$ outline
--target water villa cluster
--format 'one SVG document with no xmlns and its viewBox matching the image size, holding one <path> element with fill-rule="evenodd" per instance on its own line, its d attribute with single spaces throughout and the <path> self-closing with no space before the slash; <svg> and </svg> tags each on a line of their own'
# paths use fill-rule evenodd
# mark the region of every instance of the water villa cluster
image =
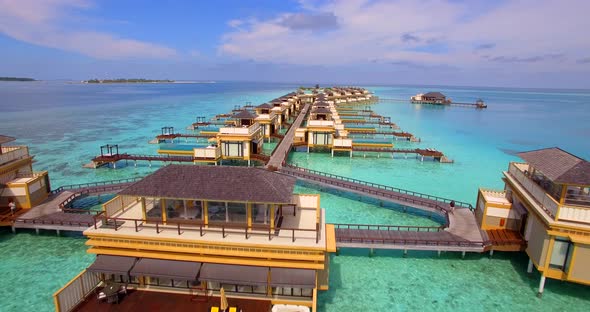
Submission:
<svg viewBox="0 0 590 312">
<path fill-rule="evenodd" d="M 249 167 L 255 161 L 265 164 L 271 162 L 274 167 L 283 164 L 289 151 L 296 150 L 331 152 L 332 156 L 345 152 L 351 158 L 355 152 L 363 155 L 372 154 L 378 157 L 384 154 L 409 156 L 414 155 L 422 161 L 427 158 L 446 163 L 453 162 L 441 152 L 432 148 L 394 148 L 394 141 L 400 140 L 418 143 L 421 140 L 410 133 L 403 131 L 388 117 L 379 115 L 372 111 L 370 105 L 378 102 L 378 98 L 365 89 L 352 87 L 333 87 L 331 88 L 312 88 L 305 91 L 301 89 L 257 106 L 249 103 L 242 107 L 236 106 L 230 113 L 220 114 L 209 120 L 202 116 L 196 117 L 196 122 L 188 126 L 189 133 L 177 133 L 173 127 L 162 127 L 160 134 L 149 143 L 159 144 L 158 154 L 162 156 L 148 155 L 132 155 L 119 153 L 117 145 L 108 145 L 101 147 L 101 155 L 94 158 L 86 167 L 93 168 L 108 165 L 115 167 L 118 160 L 181 162 L 220 164 L 229 161 L 245 162 Z M 274 150 L 265 149 L 264 144 L 276 143 Z"/>
<path fill-rule="evenodd" d="M 479 189 L 476 207 L 464 202 L 290 165 L 284 159 L 293 148 L 306 152 L 327 151 L 334 155 L 358 152 L 396 153 L 390 142 L 366 141 L 364 136 L 385 135 L 418 142 L 411 134 L 400 135 L 397 127 L 388 118 L 375 114 L 368 106 L 377 100 L 363 88 L 302 89 L 258 106 L 248 104 L 208 121 L 202 116 L 189 127 L 192 132 L 180 135 L 168 126 L 153 140 L 160 145 L 160 155 L 148 156 L 120 154 L 117 145 L 104 145 L 94 163 L 115 163 L 119 160 L 185 162 L 189 165 L 169 164 L 143 178 L 70 185 L 51 190 L 47 172 L 34 172 L 27 146 L 6 145 L 15 139 L 0 135 L 0 225 L 18 229 L 46 229 L 84 232 L 90 253 L 97 255 L 95 261 L 53 295 L 56 312 L 101 310 L 102 301 L 119 302 L 121 309 L 149 309 L 164 303 L 178 311 L 228 307 L 248 311 L 316 311 L 318 292 L 330 289 L 330 255 L 342 248 L 368 249 L 370 255 L 379 249 L 401 249 L 405 257 L 412 250 L 467 253 L 526 252 L 529 258 L 528 273 L 535 269 L 542 273 L 537 294 L 542 295 L 547 277 L 590 286 L 590 162 L 557 148 L 518 153 L 524 163 L 511 162 L 504 174 L 505 190 Z M 318 194 L 302 194 L 294 192 L 296 180 L 402 206 L 404 212 L 416 210 L 439 222 L 440 226 L 412 226 L 328 223 Z M 97 211 L 74 209 L 71 205 L 80 195 L 117 194 Z M 174 149 L 183 140 L 204 140 L 204 146 Z M 266 167 L 218 166 L 223 161 L 245 164 L 255 160 Z M 270 155 L 264 155 L 264 144 L 279 139 Z M 421 149 L 422 157 L 444 157 L 431 149 Z M 215 164 L 198 166 L 194 163 Z"/>
</svg>

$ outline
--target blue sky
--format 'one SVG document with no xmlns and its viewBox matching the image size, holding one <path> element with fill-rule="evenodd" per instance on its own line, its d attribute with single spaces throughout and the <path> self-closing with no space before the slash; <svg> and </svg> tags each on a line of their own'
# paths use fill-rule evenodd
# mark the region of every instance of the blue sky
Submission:
<svg viewBox="0 0 590 312">
<path fill-rule="evenodd" d="M 26 76 L 41 79 L 74 79 L 132 77 L 208 80 L 238 80 L 321 83 L 474 85 L 481 86 L 590 88 L 590 41 L 587 37 L 590 21 L 586 15 L 590 8 L 590 1 L 584 0 L 469 0 L 369 0 L 283 1 L 277 0 L 205 1 L 73 0 L 0 0 L 0 76 Z"/>
</svg>

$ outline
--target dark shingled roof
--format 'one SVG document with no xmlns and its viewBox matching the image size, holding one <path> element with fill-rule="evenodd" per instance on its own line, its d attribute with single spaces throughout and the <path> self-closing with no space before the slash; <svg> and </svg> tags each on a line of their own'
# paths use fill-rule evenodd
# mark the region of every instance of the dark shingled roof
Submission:
<svg viewBox="0 0 590 312">
<path fill-rule="evenodd" d="M 445 95 L 439 92 L 429 92 L 425 94 L 424 93 L 423 97 L 433 98 L 437 98 L 442 99 L 446 97 Z"/>
<path fill-rule="evenodd" d="M 274 203 L 279 203 L 283 204 L 290 203 L 296 179 L 259 168 L 214 166 L 176 165 L 168 165 L 123 190 L 118 194 L 136 196 L 174 198 L 228 201 Z"/>
<path fill-rule="evenodd" d="M 327 107 L 330 105 L 326 102 L 322 101 L 316 101 L 318 102 L 314 102 L 313 106 L 320 107 Z"/>
<path fill-rule="evenodd" d="M 243 110 L 238 113 L 233 115 L 232 118 L 237 119 L 254 119 L 257 117 L 249 111 L 247 110 Z"/>
<path fill-rule="evenodd" d="M 0 144 L 2 144 L 10 142 L 16 140 L 15 138 L 8 136 L 0 135 Z"/>
<path fill-rule="evenodd" d="M 263 109 L 272 109 L 273 107 L 273 106 L 267 103 L 263 103 L 263 104 L 257 106 L 256 108 Z"/>
<path fill-rule="evenodd" d="M 324 107 L 316 107 L 312 109 L 311 113 L 320 114 L 331 114 L 331 111 L 328 109 Z"/>
<path fill-rule="evenodd" d="M 549 148 L 520 153 L 516 154 L 523 159 L 534 168 L 542 172 L 547 178 L 556 183 L 586 185 L 590 185 L 590 162 L 571 154 L 556 147 Z"/>
</svg>

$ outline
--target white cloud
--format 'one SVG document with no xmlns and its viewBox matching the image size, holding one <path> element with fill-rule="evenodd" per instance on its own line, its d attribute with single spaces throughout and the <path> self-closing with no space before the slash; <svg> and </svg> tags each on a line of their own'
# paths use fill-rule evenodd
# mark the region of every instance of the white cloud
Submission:
<svg viewBox="0 0 590 312">
<path fill-rule="evenodd" d="M 68 28 L 64 27 L 65 22 L 76 19 L 74 14 L 80 10 L 89 9 L 93 6 L 92 2 L 85 0 L 0 0 L 0 32 L 15 39 L 37 45 L 63 50 L 75 52 L 96 58 L 105 59 L 150 58 L 169 58 L 177 55 L 175 50 L 162 45 L 132 39 L 124 38 L 109 33 Z"/>
<path fill-rule="evenodd" d="M 438 0 L 415 1 L 411 0 L 335 0 L 321 5 L 302 0 L 301 6 L 306 16 L 334 16 L 338 26 L 324 31 L 310 27 L 306 29 L 294 29 L 283 23 L 285 16 L 293 16 L 294 12 L 287 12 L 270 19 L 261 21 L 256 20 L 241 24 L 240 28 L 225 34 L 219 47 L 222 54 L 265 62 L 314 65 L 315 64 L 333 65 L 372 61 L 387 63 L 416 63 L 435 66 L 440 65 L 473 68 L 498 67 L 500 62 L 512 70 L 516 65 L 523 69 L 576 69 L 576 60 L 586 56 L 585 51 L 590 50 L 590 40 L 585 40 L 586 30 L 590 28 L 590 20 L 585 16 L 590 8 L 590 0 L 517 0 L 491 4 L 484 2 L 468 1 L 462 2 Z"/>
</svg>

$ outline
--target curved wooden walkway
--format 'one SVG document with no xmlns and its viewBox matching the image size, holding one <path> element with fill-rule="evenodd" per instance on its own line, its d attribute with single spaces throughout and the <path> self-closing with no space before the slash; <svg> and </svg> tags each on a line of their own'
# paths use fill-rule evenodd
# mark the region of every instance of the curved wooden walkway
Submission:
<svg viewBox="0 0 590 312">
<path fill-rule="evenodd" d="M 18 228 L 31 229 L 35 229 L 77 231 L 83 231 L 94 224 L 94 220 L 92 211 L 72 209 L 68 209 L 66 206 L 76 198 L 82 195 L 86 195 L 111 194 L 116 193 L 138 180 L 139 178 L 128 179 L 64 186 L 52 191 L 52 194 L 42 203 L 30 209 L 26 212 L 13 219 L 12 225 L 13 231 Z"/>
<path fill-rule="evenodd" d="M 279 171 L 284 174 L 290 175 L 304 180 L 324 186 L 375 198 L 415 208 L 445 218 L 446 224 L 442 227 L 425 228 L 421 227 L 405 227 L 404 231 L 395 226 L 359 225 L 350 224 L 346 225 L 335 225 L 336 233 L 336 246 L 341 247 L 391 249 L 449 251 L 470 251 L 483 252 L 486 244 L 472 212 L 473 208 L 470 204 L 455 200 L 456 210 L 450 213 L 450 199 L 430 195 L 340 176 L 308 169 L 292 166 L 284 166 Z"/>
</svg>

